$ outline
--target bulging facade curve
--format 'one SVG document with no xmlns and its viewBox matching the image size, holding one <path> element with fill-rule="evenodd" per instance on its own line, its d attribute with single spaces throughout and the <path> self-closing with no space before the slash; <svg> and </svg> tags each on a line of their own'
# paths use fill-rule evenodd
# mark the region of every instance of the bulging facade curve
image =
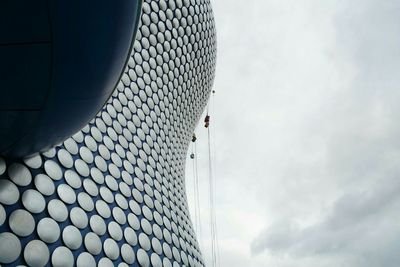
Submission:
<svg viewBox="0 0 400 267">
<path fill-rule="evenodd" d="M 209 0 L 145 0 L 142 6 L 141 20 L 128 64 L 122 77 L 111 97 L 102 109 L 85 127 L 63 142 L 47 151 L 22 159 L 0 158 L 0 266 L 167 266 L 205 266 L 202 257 L 190 217 L 185 190 L 185 162 L 187 150 L 193 131 L 208 100 L 214 77 L 216 58 L 216 40 L 214 18 Z"/>
</svg>

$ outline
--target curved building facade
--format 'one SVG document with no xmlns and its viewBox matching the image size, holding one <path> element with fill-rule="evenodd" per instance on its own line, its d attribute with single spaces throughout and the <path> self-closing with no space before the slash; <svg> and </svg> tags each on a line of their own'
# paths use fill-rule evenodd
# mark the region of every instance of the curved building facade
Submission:
<svg viewBox="0 0 400 267">
<path fill-rule="evenodd" d="M 82 129 L 58 145 L 46 151 L 27 158 L 17 159 L 0 158 L 0 266 L 183 266 L 203 266 L 204 264 L 188 210 L 184 174 L 187 149 L 195 127 L 208 100 L 214 77 L 216 58 L 216 40 L 214 20 L 209 0 L 165 0 L 155 1 L 145 0 L 142 6 L 141 20 L 128 64 L 112 96 L 96 116 Z"/>
</svg>

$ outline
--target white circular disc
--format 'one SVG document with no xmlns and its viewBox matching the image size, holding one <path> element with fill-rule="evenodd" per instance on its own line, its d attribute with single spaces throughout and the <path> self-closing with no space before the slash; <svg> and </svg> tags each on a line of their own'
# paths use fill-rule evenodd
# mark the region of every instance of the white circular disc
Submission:
<svg viewBox="0 0 400 267">
<path fill-rule="evenodd" d="M 74 263 L 74 258 L 72 253 L 67 247 L 61 246 L 59 247 L 57 247 L 52 254 L 51 260 L 53 267 L 73 267 Z"/>
<path fill-rule="evenodd" d="M 84 252 L 80 254 L 77 259 L 77 267 L 96 267 L 96 262 L 93 256 L 87 252 Z"/>
<path fill-rule="evenodd" d="M 35 221 L 32 215 L 27 211 L 23 209 L 20 209 L 13 211 L 9 217 L 9 224 L 12 231 L 17 235 L 23 237 L 30 235 L 33 232 L 35 228 Z"/>
<path fill-rule="evenodd" d="M 71 209 L 70 214 L 70 218 L 73 224 L 80 229 L 85 229 L 88 224 L 88 218 L 84 210 L 78 207 L 75 207 Z"/>
<path fill-rule="evenodd" d="M 147 254 L 143 249 L 139 249 L 137 252 L 137 261 L 139 262 L 140 266 L 145 267 L 149 267 L 150 263 L 149 258 Z"/>
<path fill-rule="evenodd" d="M 152 253 L 151 256 L 151 263 L 153 267 L 162 267 L 162 263 L 161 259 L 156 253 Z"/>
<path fill-rule="evenodd" d="M 24 253 L 24 258 L 28 266 L 35 267 L 41 267 L 45 266 L 48 262 L 50 257 L 50 253 L 48 248 L 46 244 L 42 241 L 38 240 L 32 240 L 25 246 Z"/>
<path fill-rule="evenodd" d="M 60 149 L 57 154 L 58 159 L 62 165 L 66 168 L 72 168 L 73 166 L 73 159 L 71 155 L 68 151 L 64 149 Z"/>
<path fill-rule="evenodd" d="M 142 248 L 147 251 L 150 250 L 151 246 L 149 238 L 145 233 L 140 233 L 139 236 L 138 241 L 139 239 L 139 243 L 141 247 Z"/>
<path fill-rule="evenodd" d="M 107 257 L 103 257 L 103 259 L 102 257 L 98 263 L 98 267 L 114 267 L 114 265 L 112 261 L 108 258 Z"/>
<path fill-rule="evenodd" d="M 133 264 L 135 260 L 135 254 L 131 246 L 127 244 L 123 244 L 121 248 L 121 255 L 124 261 L 129 264 Z"/>
<path fill-rule="evenodd" d="M 21 186 L 25 186 L 31 183 L 32 179 L 32 176 L 30 170 L 24 165 L 20 163 L 13 163 L 9 166 L 8 170 L 8 174 L 11 180 L 17 185 Z"/>
<path fill-rule="evenodd" d="M 0 233 L 0 263 L 6 263 L 4 264 L 10 263 L 16 260 L 20 254 L 21 252 L 21 244 L 18 238 L 18 237 L 11 233 L 7 232 L 2 232 L 4 233 Z"/>
<path fill-rule="evenodd" d="M 42 165 L 42 159 L 39 153 L 28 157 L 25 157 L 23 160 L 26 165 L 31 168 L 36 169 L 40 168 Z"/>
<path fill-rule="evenodd" d="M 94 203 L 91 197 L 85 192 L 80 192 L 77 197 L 77 199 L 79 204 L 85 211 L 89 212 L 93 210 L 94 208 Z"/>
<path fill-rule="evenodd" d="M 137 240 L 137 236 L 135 232 L 132 228 L 128 227 L 127 226 L 124 230 L 124 237 L 127 242 L 132 246 L 136 246 L 138 241 Z"/>
<path fill-rule="evenodd" d="M 82 242 L 82 236 L 80 232 L 76 227 L 72 225 L 68 225 L 68 226 L 64 228 L 62 235 L 63 240 L 66 246 L 71 249 L 73 250 L 77 249 L 81 246 Z"/>
<path fill-rule="evenodd" d="M 60 229 L 58 223 L 54 220 L 50 218 L 44 218 L 39 221 L 39 222 L 37 226 L 37 232 L 41 240 L 42 240 L 47 243 L 53 243 L 57 241 L 60 235 Z"/>
<path fill-rule="evenodd" d="M 104 241 L 103 246 L 104 251 L 108 258 L 109 258 L 112 260 L 116 260 L 119 256 L 120 253 L 118 245 L 113 239 L 109 238 L 108 238 Z"/>
<path fill-rule="evenodd" d="M 84 239 L 84 244 L 88 252 L 89 252 L 94 255 L 98 255 L 101 251 L 102 249 L 102 245 L 101 240 L 98 235 L 92 232 L 88 232 L 90 233 L 87 233 Z"/>
<path fill-rule="evenodd" d="M 90 219 L 90 226 L 93 231 L 94 232 L 100 236 L 105 234 L 106 230 L 106 225 L 103 219 L 98 215 L 92 215 Z"/>
<path fill-rule="evenodd" d="M 67 170 L 64 175 L 66 181 L 71 187 L 75 189 L 79 189 L 82 185 L 82 181 L 78 174 L 75 171 L 71 170 Z"/>
<path fill-rule="evenodd" d="M 27 210 L 33 213 L 41 213 L 45 208 L 46 203 L 44 198 L 41 193 L 33 189 L 27 189 L 22 195 L 21 199 L 24 206 Z"/>
<path fill-rule="evenodd" d="M 20 195 L 17 186 L 12 182 L 7 179 L 4 179 L 0 178 L 0 203 L 7 205 L 11 205 L 16 203 L 18 200 Z"/>
<path fill-rule="evenodd" d="M 49 177 L 50 177 L 55 180 L 59 180 L 62 178 L 63 174 L 61 169 L 59 165 L 55 162 L 51 160 L 47 160 L 44 164 L 44 166 L 45 170 Z"/>
<path fill-rule="evenodd" d="M 110 235 L 114 240 L 119 241 L 122 239 L 123 235 L 121 227 L 116 222 L 112 221 L 108 224 L 108 231 Z"/>
<path fill-rule="evenodd" d="M 48 206 L 47 208 L 50 215 L 53 219 L 59 222 L 61 222 L 65 221 L 68 217 L 68 210 L 64 203 L 60 200 L 56 199 L 52 199 L 48 204 Z"/>
<path fill-rule="evenodd" d="M 55 190 L 55 186 L 54 183 L 50 177 L 49 177 L 45 174 L 39 174 L 34 178 L 34 182 L 35 186 L 39 192 L 46 196 L 49 196 L 53 194 Z"/>
<path fill-rule="evenodd" d="M 57 192 L 62 201 L 63 201 L 67 204 L 73 204 L 76 200 L 76 195 L 74 191 L 69 185 L 65 184 L 60 184 L 57 188 Z"/>
</svg>

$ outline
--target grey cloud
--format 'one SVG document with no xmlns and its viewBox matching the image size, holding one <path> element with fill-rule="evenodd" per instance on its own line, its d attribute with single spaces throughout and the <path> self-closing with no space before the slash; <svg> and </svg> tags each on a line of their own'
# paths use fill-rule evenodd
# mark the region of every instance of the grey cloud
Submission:
<svg viewBox="0 0 400 267">
<path fill-rule="evenodd" d="M 325 151 L 318 161 L 324 166 L 321 178 L 328 182 L 336 181 L 337 198 L 325 215 L 319 217 L 319 221 L 307 226 L 300 226 L 294 218 L 286 217 L 266 228 L 251 244 L 252 253 L 259 254 L 265 250 L 273 254 L 281 254 L 300 259 L 310 257 L 318 258 L 331 257 L 332 261 L 343 266 L 398 266 L 400 262 L 400 226 L 398 226 L 400 201 L 400 123 L 399 86 L 400 52 L 400 20 L 397 14 L 400 7 L 398 1 L 388 1 L 383 4 L 378 1 L 348 1 L 338 4 L 335 18 L 337 49 L 353 71 L 351 82 L 346 90 L 336 92 L 330 101 L 326 102 L 319 119 L 313 121 L 309 125 L 320 142 L 321 150 Z M 304 169 L 313 167 L 307 164 L 300 167 L 304 172 L 286 174 L 283 180 L 300 178 L 305 175 Z M 310 170 L 308 175 L 318 175 L 315 171 Z"/>
<path fill-rule="evenodd" d="M 336 253 L 360 253 L 365 257 L 381 256 L 375 253 L 368 255 L 369 250 L 375 249 L 380 250 L 390 249 L 391 241 L 396 240 L 400 241 L 400 229 L 397 225 L 397 222 L 400 217 L 396 209 L 400 206 L 400 179 L 394 175 L 380 181 L 366 190 L 362 190 L 345 194 L 336 201 L 333 206 L 330 213 L 320 222 L 307 227 L 301 228 L 292 221 L 278 222 L 265 230 L 252 244 L 252 252 L 259 253 L 265 249 L 276 252 L 293 255 L 297 257 L 304 257 L 317 254 Z M 395 257 L 400 261 L 400 255 Z M 384 247 L 377 247 L 377 241 L 379 245 Z"/>
</svg>

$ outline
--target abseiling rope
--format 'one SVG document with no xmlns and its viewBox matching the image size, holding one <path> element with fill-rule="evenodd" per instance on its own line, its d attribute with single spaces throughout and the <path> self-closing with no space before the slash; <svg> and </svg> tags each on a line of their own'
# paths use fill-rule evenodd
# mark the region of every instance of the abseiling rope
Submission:
<svg viewBox="0 0 400 267">
<path fill-rule="evenodd" d="M 218 236 L 217 217 L 217 213 L 215 209 L 215 197 L 214 199 L 214 226 L 215 236 L 216 256 L 216 265 L 220 267 L 220 258 L 219 241 Z M 217 159 L 216 155 L 215 140 L 215 127 L 212 127 L 210 130 L 211 132 L 211 140 L 210 140 L 213 159 L 215 160 Z M 214 122 L 215 120 L 215 92 L 213 89 L 211 96 L 211 101 L 210 99 L 212 110 L 213 115 L 214 113 Z M 215 192 L 217 192 L 217 183 L 216 179 L 213 179 L 214 183 L 214 196 L 215 196 Z M 216 163 L 213 168 L 214 174 L 216 171 L 216 165 L 217 167 Z M 216 125 L 215 122 L 213 124 L 214 126 Z"/>
<path fill-rule="evenodd" d="M 215 243 L 214 214 L 214 184 L 212 173 L 211 155 L 210 136 L 210 131 L 208 127 L 207 129 L 208 141 L 208 164 L 209 174 L 208 172 L 209 178 L 208 180 L 209 184 L 209 199 L 210 217 L 210 221 L 211 241 L 212 267 L 216 267 L 216 252 L 215 254 L 216 248 Z"/>
<path fill-rule="evenodd" d="M 192 153 L 194 156 L 192 163 L 193 180 L 193 184 L 194 206 L 195 215 L 194 224 L 195 230 L 198 237 L 201 248 L 203 245 L 202 231 L 201 222 L 200 199 L 199 189 L 198 174 L 197 153 L 197 146 L 196 142 L 193 142 L 192 147 Z"/>
<path fill-rule="evenodd" d="M 200 242 L 201 247 L 203 247 L 203 238 L 202 233 L 201 218 L 200 199 L 199 186 L 198 171 L 197 152 L 197 145 L 195 141 L 194 145 L 195 157 L 194 163 L 195 169 L 195 180 L 196 198 L 196 203 L 195 203 L 197 207 L 196 207 L 198 211 L 197 226 L 198 224 L 198 231 Z"/>
<path fill-rule="evenodd" d="M 216 252 L 216 263 L 218 267 L 220 266 L 220 256 L 219 241 L 218 234 L 217 217 L 217 213 L 214 207 L 214 219 L 215 217 L 214 224 L 215 232 Z M 211 148 L 213 153 L 213 158 L 216 162 L 217 156 L 216 157 L 215 137 L 215 127 L 211 127 L 211 137 L 212 142 L 211 143 Z M 212 94 L 212 100 L 211 98 L 212 106 L 212 111 L 214 115 L 215 113 L 215 99 L 214 101 L 215 96 L 215 92 L 213 89 Z M 214 192 L 218 192 L 217 187 L 217 181 L 218 180 L 214 179 Z M 216 171 L 217 163 L 216 165 L 215 163 L 215 165 L 213 169 L 215 173 Z M 215 119 L 215 114 L 214 116 L 214 121 Z M 216 125 L 215 122 L 214 125 Z M 215 202 L 214 205 L 215 207 Z"/>
<path fill-rule="evenodd" d="M 216 180 L 213 175 L 213 159 L 216 158 L 216 151 L 213 141 L 212 136 L 214 135 L 214 131 L 210 129 L 210 125 L 206 126 L 207 130 L 207 134 L 208 174 L 208 181 L 209 197 L 209 206 L 210 216 L 209 221 L 211 248 L 211 260 L 212 264 L 211 266 L 215 267 L 220 266 L 219 256 L 220 257 L 219 251 L 219 247 L 217 225 L 217 219 L 215 205 Z M 194 141 L 191 148 L 191 153 L 194 155 L 192 164 L 193 180 L 193 189 L 195 206 L 194 207 L 194 213 L 195 218 L 194 223 L 194 227 L 199 240 L 200 246 L 204 250 L 204 246 L 202 232 L 201 217 L 199 185 L 197 145 L 196 141 Z M 210 102 L 213 102 L 214 97 L 213 94 L 206 108 L 206 116 L 209 116 L 209 108 Z M 214 111 L 214 103 L 212 103 L 212 107 Z"/>
<path fill-rule="evenodd" d="M 208 178 L 209 186 L 209 194 L 210 200 L 209 198 L 210 208 L 210 226 L 211 236 L 212 262 L 212 266 L 215 267 L 219 266 L 219 247 L 217 227 L 217 223 L 215 207 L 215 197 L 216 181 L 213 176 L 213 167 L 212 154 L 215 155 L 215 149 L 212 149 L 213 148 L 211 140 L 210 127 L 211 126 L 207 127 L 208 151 L 208 160 L 209 180 Z M 209 103 L 207 106 L 207 117 L 209 114 Z M 214 102 L 214 92 L 211 97 L 211 101 Z M 212 102 L 213 110 L 214 110 L 214 106 Z"/>
<path fill-rule="evenodd" d="M 193 183 L 193 187 L 194 205 L 194 229 L 197 234 L 198 232 L 198 224 L 197 226 L 198 218 L 197 202 L 196 183 L 196 171 L 195 166 L 194 159 L 192 159 L 192 165 Z M 196 158 L 198 156 L 195 154 L 194 153 L 194 144 L 192 144 L 191 147 L 191 155 L 195 155 Z"/>
</svg>

